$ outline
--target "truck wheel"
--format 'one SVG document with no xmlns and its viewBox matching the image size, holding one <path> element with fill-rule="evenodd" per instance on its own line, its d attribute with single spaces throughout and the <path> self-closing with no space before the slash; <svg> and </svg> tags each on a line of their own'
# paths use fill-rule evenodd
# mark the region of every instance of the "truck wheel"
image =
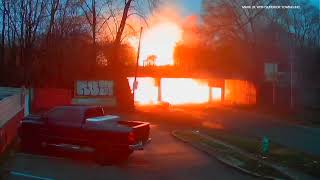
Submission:
<svg viewBox="0 0 320 180">
<path fill-rule="evenodd" d="M 21 140 L 20 138 L 20 147 L 21 151 L 26 152 L 36 152 L 40 151 L 41 147 L 41 144 L 37 142 L 39 141 L 28 139 L 29 138 L 24 139 L 26 138 L 22 138 Z"/>
</svg>

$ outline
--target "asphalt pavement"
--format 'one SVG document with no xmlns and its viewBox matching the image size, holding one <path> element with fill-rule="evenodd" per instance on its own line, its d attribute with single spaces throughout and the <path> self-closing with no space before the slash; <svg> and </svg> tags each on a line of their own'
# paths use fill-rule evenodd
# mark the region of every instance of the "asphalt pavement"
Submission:
<svg viewBox="0 0 320 180">
<path fill-rule="evenodd" d="M 285 120 L 259 113 L 254 112 L 250 112 L 242 110 L 233 109 L 223 110 L 215 109 L 213 106 L 211 109 L 203 110 L 194 110 L 190 109 L 186 110 L 180 109 L 185 113 L 190 115 L 199 120 L 203 126 L 222 129 L 235 133 L 242 134 L 248 136 L 258 137 L 262 139 L 265 136 L 269 138 L 272 141 L 282 145 L 302 151 L 311 154 L 320 156 L 320 128 L 302 126 L 293 122 L 289 122 Z"/>
<path fill-rule="evenodd" d="M 77 179 L 78 180 L 99 180 L 112 179 L 119 180 L 123 179 L 144 180 L 211 180 L 255 179 L 252 177 L 244 174 L 223 164 L 188 145 L 183 143 L 176 139 L 171 135 L 171 131 L 167 128 L 162 128 L 161 123 L 153 123 L 151 127 L 151 133 L 152 141 L 144 150 L 133 153 L 127 162 L 119 165 L 105 166 L 100 166 L 89 160 L 70 159 L 65 157 L 49 157 L 41 155 L 19 153 L 8 166 L 12 173 L 5 179 L 15 180 L 20 179 L 65 180 Z"/>
</svg>

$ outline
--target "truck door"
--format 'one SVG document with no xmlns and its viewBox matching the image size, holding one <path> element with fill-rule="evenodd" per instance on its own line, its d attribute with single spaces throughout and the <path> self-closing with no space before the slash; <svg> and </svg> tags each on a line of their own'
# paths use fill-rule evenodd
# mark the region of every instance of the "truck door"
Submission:
<svg viewBox="0 0 320 180">
<path fill-rule="evenodd" d="M 51 141 L 47 143 L 53 143 L 60 144 L 58 143 L 72 144 L 76 144 L 80 145 L 84 143 L 86 141 L 84 133 L 82 130 L 83 111 L 80 111 L 82 110 L 78 108 L 60 107 L 62 108 L 57 108 L 53 110 L 48 113 L 48 117 L 49 141 Z"/>
</svg>

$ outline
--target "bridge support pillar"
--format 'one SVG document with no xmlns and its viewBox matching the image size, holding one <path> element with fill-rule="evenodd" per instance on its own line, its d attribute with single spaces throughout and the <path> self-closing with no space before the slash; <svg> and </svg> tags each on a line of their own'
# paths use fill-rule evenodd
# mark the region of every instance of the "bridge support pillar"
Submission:
<svg viewBox="0 0 320 180">
<path fill-rule="evenodd" d="M 158 102 L 161 102 L 162 100 L 162 89 L 161 78 L 156 78 L 156 84 L 158 88 Z"/>
<path fill-rule="evenodd" d="M 209 96 L 208 103 L 212 103 L 212 88 L 209 84 L 208 82 L 209 92 Z"/>
</svg>

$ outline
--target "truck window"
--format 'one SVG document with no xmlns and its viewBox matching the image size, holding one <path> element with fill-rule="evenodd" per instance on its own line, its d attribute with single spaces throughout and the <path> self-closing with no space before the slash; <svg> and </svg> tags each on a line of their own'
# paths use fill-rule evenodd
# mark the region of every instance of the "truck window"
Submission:
<svg viewBox="0 0 320 180">
<path fill-rule="evenodd" d="M 96 117 L 104 116 L 104 113 L 103 108 L 90 108 L 92 109 L 88 109 L 85 113 L 85 119 L 89 118 Z"/>
<path fill-rule="evenodd" d="M 82 116 L 80 111 L 76 109 L 62 108 L 57 108 L 53 110 L 52 109 L 49 113 L 48 111 L 48 120 L 50 124 L 63 125 L 73 126 L 77 126 L 81 125 L 82 120 Z"/>
</svg>

